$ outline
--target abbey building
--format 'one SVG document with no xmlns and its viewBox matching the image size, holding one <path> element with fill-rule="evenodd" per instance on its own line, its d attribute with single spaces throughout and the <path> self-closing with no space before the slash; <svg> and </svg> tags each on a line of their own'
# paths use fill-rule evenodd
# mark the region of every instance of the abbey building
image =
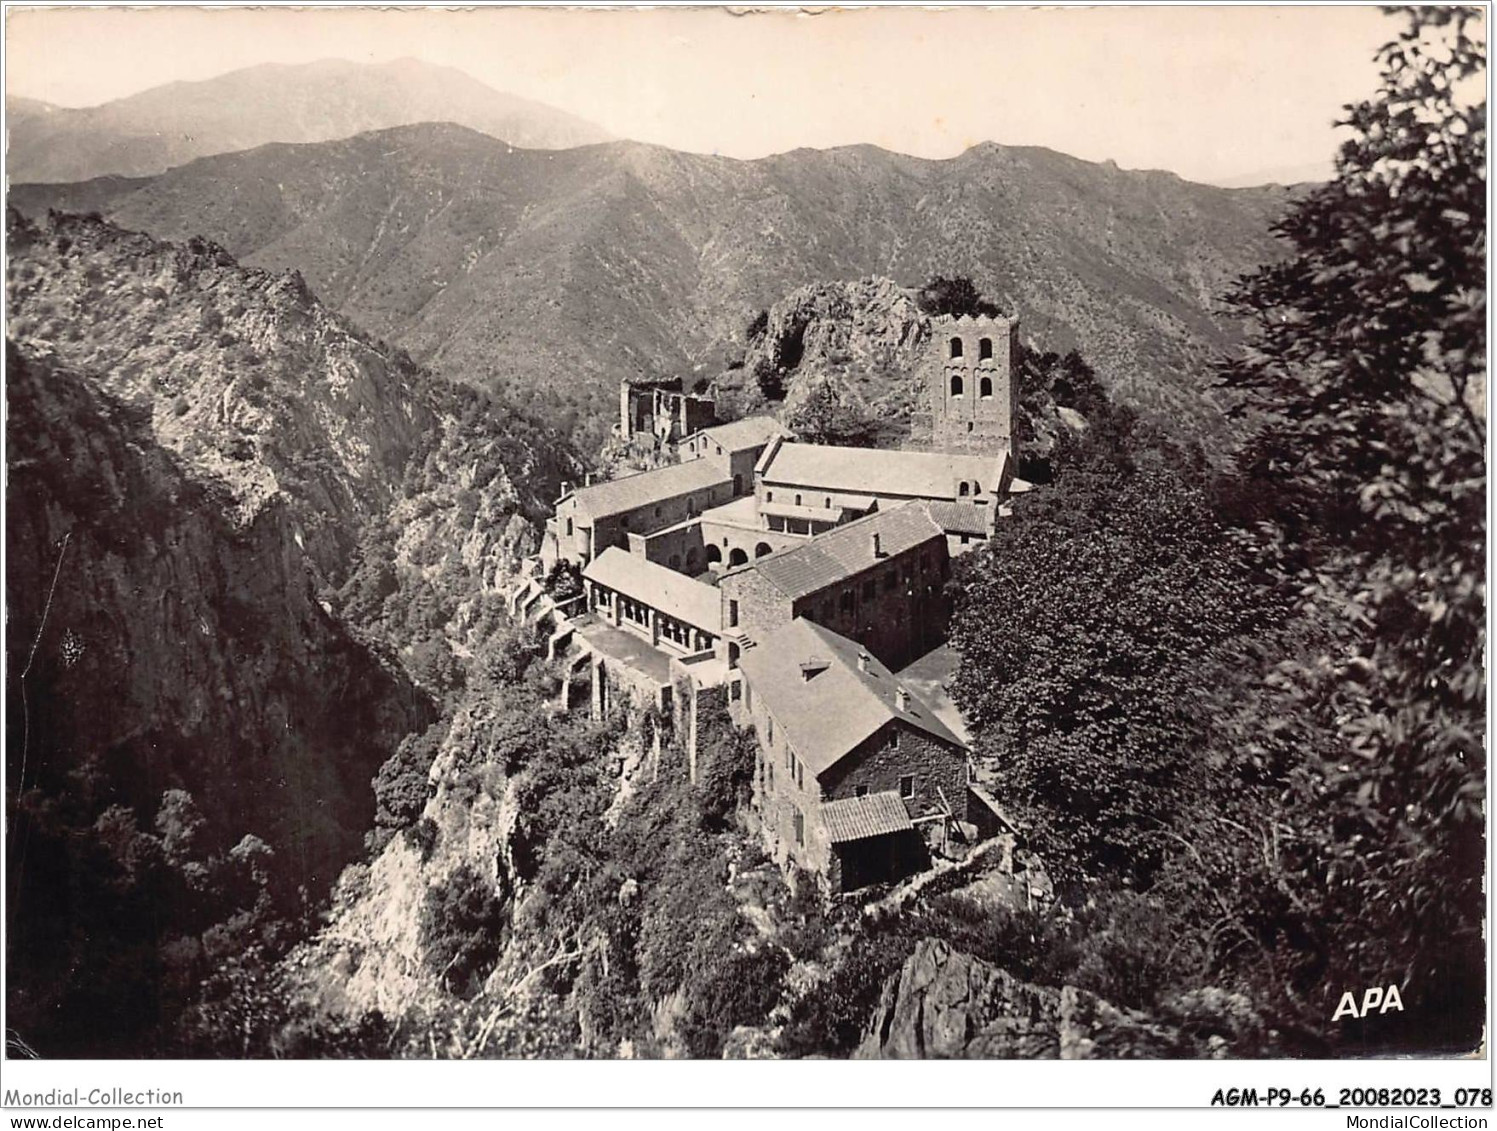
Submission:
<svg viewBox="0 0 1497 1131">
<path fill-rule="evenodd" d="M 767 415 L 688 431 L 705 408 L 674 384 L 624 385 L 620 427 L 672 445 L 680 461 L 624 477 L 565 489 L 547 525 L 541 559 L 547 573 L 563 562 L 580 572 L 584 592 L 559 614 L 557 637 L 590 666 L 593 711 L 603 713 L 625 701 L 693 717 L 699 693 L 722 694 L 736 723 L 754 729 L 760 749 L 754 794 L 767 841 L 778 859 L 799 863 L 839 890 L 908 873 L 932 827 L 991 825 L 990 800 L 972 793 L 966 746 L 931 703 L 897 674 L 944 644 L 949 609 L 945 589 L 953 558 L 990 538 L 1009 492 L 1014 489 L 1016 322 L 1002 318 L 935 319 L 923 369 L 930 450 L 878 450 L 804 443 Z M 528 580 L 516 594 L 516 607 L 533 600 L 539 582 Z"/>
</svg>

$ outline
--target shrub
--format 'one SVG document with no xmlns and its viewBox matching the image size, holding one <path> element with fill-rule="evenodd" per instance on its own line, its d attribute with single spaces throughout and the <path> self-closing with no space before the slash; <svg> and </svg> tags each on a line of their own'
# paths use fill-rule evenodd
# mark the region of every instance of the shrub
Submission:
<svg viewBox="0 0 1497 1131">
<path fill-rule="evenodd" d="M 477 992 L 499 957 L 508 923 L 508 908 L 504 893 L 498 892 L 466 862 L 452 871 L 445 881 L 429 889 L 422 906 L 420 936 L 428 966 L 450 991 L 469 998 Z"/>
<path fill-rule="evenodd" d="M 438 722 L 419 735 L 409 735 L 402 740 L 395 753 L 381 767 L 372 783 L 377 803 L 376 823 L 381 826 L 399 828 L 408 826 L 419 818 L 432 791 L 429 779 L 431 765 L 447 732 L 447 723 Z"/>
<path fill-rule="evenodd" d="M 995 317 L 1001 314 L 998 307 L 983 297 L 970 278 L 964 276 L 946 277 L 936 274 L 918 291 L 917 302 L 922 312 L 928 315 L 982 316 Z"/>
<path fill-rule="evenodd" d="M 410 844 L 418 850 L 423 863 L 429 860 L 439 838 L 439 828 L 432 818 L 424 816 L 406 829 L 406 835 Z"/>
</svg>

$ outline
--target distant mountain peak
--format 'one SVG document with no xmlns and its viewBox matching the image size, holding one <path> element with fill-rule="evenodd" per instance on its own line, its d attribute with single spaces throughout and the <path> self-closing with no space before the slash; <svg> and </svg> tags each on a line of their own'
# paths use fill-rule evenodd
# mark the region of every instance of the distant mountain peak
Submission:
<svg viewBox="0 0 1497 1131">
<path fill-rule="evenodd" d="M 611 139 L 601 128 L 551 106 L 495 90 L 457 68 L 404 56 L 376 64 L 333 58 L 298 64 L 263 63 L 204 80 L 170 83 L 87 109 L 63 109 L 30 100 L 6 99 L 12 114 L 7 167 L 13 182 L 72 182 L 107 175 L 154 175 L 201 157 L 246 150 L 272 143 L 306 143 L 336 140 L 375 130 L 433 121 L 449 121 L 519 147 L 557 150 Z"/>
</svg>

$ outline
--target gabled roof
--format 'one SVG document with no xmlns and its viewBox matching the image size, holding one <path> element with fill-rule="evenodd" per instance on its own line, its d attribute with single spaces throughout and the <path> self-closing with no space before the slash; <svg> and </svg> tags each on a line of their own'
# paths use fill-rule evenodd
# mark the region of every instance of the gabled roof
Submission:
<svg viewBox="0 0 1497 1131">
<path fill-rule="evenodd" d="M 932 519 L 924 502 L 909 502 L 834 528 L 800 545 L 765 556 L 743 568 L 757 570 L 761 576 L 791 599 L 805 596 L 845 580 L 891 557 L 944 534 L 941 528 Z M 880 557 L 873 556 L 873 536 L 879 534 Z"/>
<path fill-rule="evenodd" d="M 716 588 L 627 551 L 614 545 L 608 548 L 584 569 L 583 577 L 693 626 L 718 635 L 722 633 L 721 596 Z"/>
<path fill-rule="evenodd" d="M 760 460 L 758 471 L 766 484 L 787 484 L 857 493 L 956 500 L 959 481 L 977 482 L 984 494 L 1001 490 L 1006 473 L 1007 452 L 989 456 L 846 447 L 786 442 Z"/>
<path fill-rule="evenodd" d="M 704 429 L 690 437 L 686 441 L 700 436 L 709 438 L 727 452 L 743 451 L 766 444 L 775 437 L 792 437 L 793 433 L 773 417 L 761 415 L 745 418 L 722 425 Z"/>
<path fill-rule="evenodd" d="M 741 655 L 739 662 L 743 675 L 805 765 L 818 777 L 893 719 L 918 729 L 958 749 L 966 748 L 923 700 L 910 691 L 907 710 L 896 705 L 896 690 L 902 686 L 891 671 L 870 654 L 866 671 L 859 670 L 858 657 L 864 650 L 856 643 L 806 619 L 799 617 Z M 829 660 L 828 667 L 808 681 L 802 675 L 801 664 Z"/>
<path fill-rule="evenodd" d="M 822 803 L 820 812 L 831 843 L 841 843 L 910 830 L 913 826 L 904 803 L 894 791 L 886 791 L 858 797 L 840 799 Z"/>
<path fill-rule="evenodd" d="M 731 478 L 710 462 L 695 460 L 684 463 L 668 465 L 621 478 L 592 484 L 575 490 L 572 494 L 580 510 L 595 519 L 628 512 L 661 500 L 718 486 L 731 485 Z"/>
<path fill-rule="evenodd" d="M 927 506 L 932 519 L 948 534 L 986 535 L 990 533 L 995 507 L 968 502 L 932 502 Z"/>
</svg>

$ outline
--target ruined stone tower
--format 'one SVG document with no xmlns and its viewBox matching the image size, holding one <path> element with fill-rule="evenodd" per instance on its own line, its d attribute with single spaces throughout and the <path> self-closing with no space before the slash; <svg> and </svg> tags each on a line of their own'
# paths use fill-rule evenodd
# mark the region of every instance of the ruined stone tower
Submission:
<svg viewBox="0 0 1497 1131">
<path fill-rule="evenodd" d="M 931 419 L 932 448 L 937 451 L 996 453 L 1003 451 L 1016 455 L 1014 431 L 1017 390 L 1013 372 L 1018 346 L 1016 318 L 943 315 L 933 321 L 926 370 L 927 397 Z"/>
</svg>

